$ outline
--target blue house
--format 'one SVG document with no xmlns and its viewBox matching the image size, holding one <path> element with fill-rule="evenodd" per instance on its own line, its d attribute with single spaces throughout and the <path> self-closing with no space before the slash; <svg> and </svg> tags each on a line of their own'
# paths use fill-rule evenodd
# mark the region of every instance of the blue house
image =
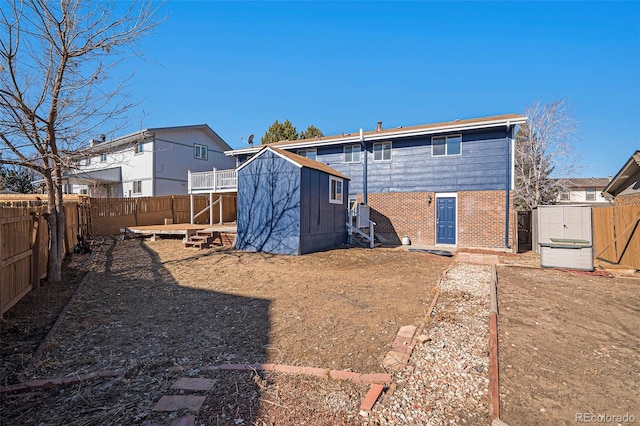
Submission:
<svg viewBox="0 0 640 426">
<path fill-rule="evenodd" d="M 526 117 L 515 114 L 494 116 L 388 129 L 383 129 L 381 122 L 372 130 L 311 139 L 278 142 L 269 146 L 317 161 L 352 179 L 348 191 L 344 189 L 350 207 L 368 206 L 371 220 L 376 223 L 375 232 L 385 242 L 398 242 L 406 234 L 414 243 L 463 247 L 510 249 L 515 241 L 516 221 L 511 194 L 514 184 L 514 147 L 516 126 L 527 121 Z M 224 152 L 235 157 L 240 167 L 259 151 L 261 147 L 248 147 Z"/>
<path fill-rule="evenodd" d="M 347 210 L 346 196 L 349 192 L 349 177 L 317 161 L 269 146 L 265 146 L 238 168 L 237 229 L 236 248 L 240 250 L 297 255 L 334 248 L 347 242 L 346 218 Z"/>
</svg>

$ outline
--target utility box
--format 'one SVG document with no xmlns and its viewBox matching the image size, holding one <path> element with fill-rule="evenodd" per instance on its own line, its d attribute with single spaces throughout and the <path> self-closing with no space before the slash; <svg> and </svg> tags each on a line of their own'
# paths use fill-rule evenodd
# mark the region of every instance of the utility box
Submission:
<svg viewBox="0 0 640 426">
<path fill-rule="evenodd" d="M 540 254 L 542 267 L 555 267 L 593 271 L 593 248 L 591 210 L 591 206 L 581 205 L 564 205 L 562 206 L 539 206 L 533 210 L 533 233 L 534 239 L 533 244 L 534 250 Z"/>
</svg>

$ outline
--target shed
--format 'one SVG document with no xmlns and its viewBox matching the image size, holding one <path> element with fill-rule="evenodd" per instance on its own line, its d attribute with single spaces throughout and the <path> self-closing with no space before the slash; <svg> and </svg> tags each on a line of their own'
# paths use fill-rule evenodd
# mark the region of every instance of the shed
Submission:
<svg viewBox="0 0 640 426">
<path fill-rule="evenodd" d="M 593 248 L 592 229 L 591 206 L 583 205 L 553 205 L 551 206 L 538 206 L 533 211 L 533 242 L 534 250 L 540 254 L 542 267 L 557 267 L 588 270 L 593 271 Z"/>
<path fill-rule="evenodd" d="M 323 163 L 276 148 L 266 146 L 238 168 L 237 229 L 236 248 L 240 250 L 295 255 L 305 254 L 337 247 L 347 242 L 346 215 L 349 178 Z"/>
</svg>

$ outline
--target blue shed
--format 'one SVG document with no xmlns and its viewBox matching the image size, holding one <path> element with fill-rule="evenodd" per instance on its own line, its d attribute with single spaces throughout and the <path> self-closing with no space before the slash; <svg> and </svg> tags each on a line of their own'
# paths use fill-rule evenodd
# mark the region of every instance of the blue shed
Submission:
<svg viewBox="0 0 640 426">
<path fill-rule="evenodd" d="M 349 178 L 324 164 L 293 153 L 268 146 L 266 146 L 238 168 L 237 229 L 236 248 L 240 250 L 295 255 L 304 254 L 334 248 L 347 242 L 346 215 Z"/>
</svg>

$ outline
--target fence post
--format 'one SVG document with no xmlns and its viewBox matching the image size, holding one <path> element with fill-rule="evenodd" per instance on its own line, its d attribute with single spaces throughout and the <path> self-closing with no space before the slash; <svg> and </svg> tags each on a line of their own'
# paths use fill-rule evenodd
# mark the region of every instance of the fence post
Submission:
<svg viewBox="0 0 640 426">
<path fill-rule="evenodd" d="M 41 215 L 37 212 L 33 213 L 34 220 L 32 232 L 31 244 L 32 250 L 31 268 L 32 280 L 32 289 L 38 289 L 40 282 L 39 260 L 40 248 L 40 219 Z"/>
</svg>

